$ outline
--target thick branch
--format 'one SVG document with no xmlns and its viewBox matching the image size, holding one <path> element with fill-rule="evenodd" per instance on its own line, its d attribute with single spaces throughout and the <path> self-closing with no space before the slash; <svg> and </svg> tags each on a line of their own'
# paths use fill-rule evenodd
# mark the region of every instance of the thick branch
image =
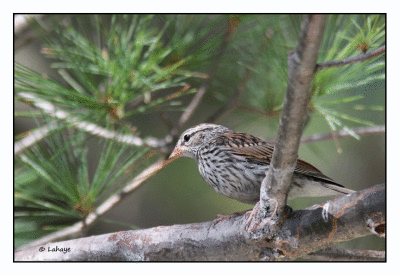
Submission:
<svg viewBox="0 0 400 276">
<path fill-rule="evenodd" d="M 283 213 L 297 160 L 301 134 L 306 117 L 306 111 L 312 82 L 319 49 L 328 15 L 306 15 L 302 25 L 299 42 L 295 52 L 289 56 L 289 74 L 288 85 L 278 131 L 278 137 L 270 167 L 266 179 L 263 183 L 261 189 L 260 208 L 263 212 L 271 203 L 269 199 L 276 200 L 275 210 L 278 218 Z"/>
<path fill-rule="evenodd" d="M 62 260 L 77 261 L 235 261 L 262 260 L 292 260 L 318 250 L 344 241 L 371 234 L 383 235 L 385 222 L 385 184 L 380 184 L 365 190 L 334 199 L 323 204 L 313 206 L 306 209 L 294 211 L 281 226 L 281 230 L 272 235 L 267 231 L 261 231 L 256 239 L 243 228 L 249 216 L 249 212 L 242 216 L 232 217 L 219 221 L 183 225 L 163 226 L 147 229 L 114 233 L 49 244 L 15 252 L 15 261 L 58 261 Z M 273 225 L 269 223 L 264 230 Z"/>
</svg>

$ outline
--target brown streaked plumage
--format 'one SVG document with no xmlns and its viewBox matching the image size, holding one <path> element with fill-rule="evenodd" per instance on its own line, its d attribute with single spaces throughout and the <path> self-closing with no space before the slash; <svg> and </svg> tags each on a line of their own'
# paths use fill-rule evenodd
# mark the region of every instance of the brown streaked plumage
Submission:
<svg viewBox="0 0 400 276">
<path fill-rule="evenodd" d="M 211 186 L 220 194 L 248 204 L 254 204 L 259 200 L 261 183 L 265 176 L 270 164 L 274 148 L 273 144 L 268 143 L 265 141 L 249 134 L 236 132 L 220 125 L 208 124 L 201 124 L 183 132 L 170 158 L 187 157 L 193 158 L 197 161 L 200 173 L 205 181 Z M 345 188 L 320 172 L 319 170 L 312 165 L 300 159 L 298 159 L 294 173 L 292 186 L 289 195 L 289 199 L 297 197 L 329 196 L 343 194 L 347 194 L 354 191 Z"/>
</svg>

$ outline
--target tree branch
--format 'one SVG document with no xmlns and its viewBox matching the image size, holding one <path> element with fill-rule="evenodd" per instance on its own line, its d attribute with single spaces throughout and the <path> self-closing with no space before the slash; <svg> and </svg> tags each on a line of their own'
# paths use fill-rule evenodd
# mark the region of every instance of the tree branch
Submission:
<svg viewBox="0 0 400 276">
<path fill-rule="evenodd" d="M 26 132 L 22 135 L 26 136 L 24 137 L 14 143 L 14 154 L 17 155 L 21 154 L 24 150 L 37 143 L 53 131 L 57 129 L 57 125 L 55 122 L 51 122 L 43 127 L 37 128 L 35 130 Z"/>
<path fill-rule="evenodd" d="M 155 261 L 233 261 L 266 260 L 293 260 L 317 250 L 359 237 L 374 234 L 384 237 L 385 229 L 385 184 L 380 184 L 358 192 L 334 199 L 323 204 L 318 204 L 302 210 L 296 210 L 282 223 L 280 231 L 272 233 L 268 231 L 260 232 L 258 237 L 249 234 L 244 227 L 250 213 L 217 221 L 183 225 L 163 226 L 147 229 L 132 231 L 126 231 L 89 237 L 37 246 L 15 252 L 15 261 Z M 273 221 L 265 227 L 273 227 Z"/>
<path fill-rule="evenodd" d="M 245 87 L 246 83 L 249 79 L 252 73 L 251 69 L 247 69 L 235 93 L 227 103 L 223 106 L 216 112 L 207 119 L 204 121 L 208 123 L 214 122 L 218 120 L 237 104 L 240 95 L 243 91 Z"/>
<path fill-rule="evenodd" d="M 29 42 L 37 38 L 38 37 L 37 33 L 27 27 L 29 27 L 29 23 L 28 21 L 33 19 L 34 18 L 40 19 L 41 18 L 45 16 L 43 14 L 31 15 L 15 14 L 14 17 L 14 50 L 16 51 Z"/>
<path fill-rule="evenodd" d="M 99 218 L 110 210 L 123 200 L 127 196 L 140 186 L 147 180 L 154 175 L 170 162 L 163 159 L 160 159 L 136 177 L 134 178 L 132 182 L 123 189 L 121 193 L 113 195 L 99 206 L 98 206 L 96 210 L 92 212 L 86 217 L 85 221 L 78 222 L 71 226 L 67 228 L 45 236 L 41 238 L 23 246 L 20 249 L 22 250 L 33 247 L 56 241 L 64 240 L 70 238 L 74 238 L 83 236 L 84 232 L 94 224 Z"/>
<path fill-rule="evenodd" d="M 353 137 L 348 131 L 344 130 L 340 130 L 335 132 L 327 133 L 316 134 L 308 136 L 303 136 L 301 139 L 301 144 L 304 144 L 317 142 L 324 141 L 341 138 L 348 138 Z M 385 133 L 385 126 L 371 126 L 369 127 L 361 127 L 356 129 L 352 129 L 352 132 L 356 133 L 359 136 L 365 136 L 380 135 Z M 267 142 L 272 143 L 276 143 L 276 139 L 268 139 Z"/>
<path fill-rule="evenodd" d="M 26 245 L 20 248 L 27 248 L 51 242 L 83 236 L 84 232 L 91 227 L 98 218 L 103 215 L 120 202 L 129 194 L 142 184 L 148 179 L 170 163 L 161 159 L 133 179 L 131 184 L 126 186 L 121 193 L 112 196 L 101 205 L 93 212 L 89 214 L 85 220 L 78 222 L 71 226 L 64 229 L 45 236 Z M 172 140 L 171 134 L 162 140 L 151 138 L 145 140 L 132 135 L 121 134 L 104 128 L 95 124 L 77 119 L 66 111 L 57 108 L 49 102 L 39 99 L 34 94 L 20 92 L 18 96 L 26 100 L 31 101 L 33 105 L 52 117 L 68 122 L 74 127 L 106 139 L 114 139 L 117 141 L 138 146 L 148 146 L 160 149 L 167 146 Z M 38 142 L 52 131 L 56 130 L 56 125 L 51 124 L 33 132 L 33 133 L 14 144 L 14 154 L 21 155 L 25 149 Z"/>
<path fill-rule="evenodd" d="M 326 249 L 319 250 L 308 254 L 301 257 L 303 259 L 307 259 L 317 261 L 352 261 L 350 262 L 359 261 L 369 261 L 367 262 L 386 261 L 386 255 L 384 251 L 364 250 L 347 249 L 329 248 L 324 248 Z"/>
<path fill-rule="evenodd" d="M 353 137 L 350 133 L 344 130 L 340 130 L 340 131 L 330 133 L 316 134 L 304 137 L 301 138 L 301 143 L 303 144 L 322 141 L 330 140 L 336 138 L 346 138 Z M 362 127 L 355 129 L 351 130 L 355 133 L 360 136 L 378 135 L 381 134 L 385 133 L 385 126 L 373 126 L 369 127 Z"/>
<path fill-rule="evenodd" d="M 181 116 L 177 127 L 173 129 L 172 134 L 175 136 L 180 128 L 187 122 L 194 112 L 208 88 L 209 85 L 214 78 L 220 61 L 227 47 L 230 37 L 232 33 L 230 28 L 228 28 L 225 34 L 225 36 L 221 43 L 220 47 L 210 69 L 209 76 L 203 83 L 200 87 L 196 94 L 189 105 L 186 109 Z"/>
<path fill-rule="evenodd" d="M 352 57 L 336 61 L 327 62 L 323 63 L 318 63 L 316 66 L 316 71 L 328 68 L 342 66 L 350 64 L 352 64 L 360 62 L 364 62 L 374 58 L 384 53 L 385 53 L 385 46 L 383 46 L 371 52 Z"/>
<path fill-rule="evenodd" d="M 169 135 L 164 139 L 151 138 L 143 139 L 137 136 L 126 134 L 122 134 L 105 128 L 90 122 L 83 121 L 73 116 L 68 112 L 56 107 L 51 103 L 39 98 L 35 95 L 30 93 L 21 92 L 16 95 L 28 101 L 31 101 L 33 105 L 52 117 L 60 120 L 64 120 L 72 125 L 72 126 L 94 135 L 107 139 L 115 139 L 116 141 L 135 146 L 146 146 L 161 149 L 167 146 L 167 144 L 172 142 L 172 137 Z M 23 141 L 18 141 L 14 147 L 14 154 L 20 154 L 27 147 L 28 147 L 39 141 L 47 135 L 51 128 L 49 130 L 43 129 L 39 133 L 33 132 L 36 135 L 34 139 L 25 137 Z"/>
<path fill-rule="evenodd" d="M 255 207 L 251 218 L 248 223 L 249 231 L 257 229 L 262 219 L 275 214 L 275 218 L 280 219 L 285 209 L 287 198 L 298 156 L 298 151 L 301 136 L 306 117 L 307 105 L 309 101 L 309 94 L 315 70 L 315 65 L 317 60 L 319 47 L 322 39 L 328 15 L 306 15 L 302 24 L 301 32 L 298 44 L 294 53 L 289 56 L 289 72 L 288 85 L 278 131 L 278 137 L 270 167 L 266 176 L 261 186 L 260 202 Z M 266 209 L 270 210 L 268 215 Z M 267 222 L 264 220 L 263 225 Z"/>
</svg>

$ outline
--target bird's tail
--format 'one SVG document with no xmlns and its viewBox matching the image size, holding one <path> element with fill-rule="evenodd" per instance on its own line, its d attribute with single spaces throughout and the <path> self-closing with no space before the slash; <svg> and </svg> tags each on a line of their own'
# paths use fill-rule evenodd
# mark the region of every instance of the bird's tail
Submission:
<svg viewBox="0 0 400 276">
<path fill-rule="evenodd" d="M 353 193 L 356 191 L 349 189 L 347 189 L 347 188 L 336 185 L 326 183 L 322 184 L 327 188 L 328 188 L 339 193 L 344 194 L 348 194 Z"/>
</svg>

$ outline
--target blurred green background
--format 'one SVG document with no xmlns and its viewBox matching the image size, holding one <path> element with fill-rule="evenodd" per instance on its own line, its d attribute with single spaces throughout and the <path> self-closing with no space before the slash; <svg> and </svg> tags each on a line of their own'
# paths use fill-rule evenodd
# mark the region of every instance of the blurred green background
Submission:
<svg viewBox="0 0 400 276">
<path fill-rule="evenodd" d="M 179 130 L 178 135 L 187 128 L 206 121 L 234 97 L 243 85 L 234 107 L 214 122 L 238 131 L 247 132 L 265 139 L 275 139 L 286 86 L 287 72 L 287 54 L 295 49 L 303 15 L 141 15 L 79 15 L 45 16 L 31 23 L 24 33 L 17 33 L 15 41 L 15 56 L 16 68 L 14 135 L 17 143 L 29 131 L 54 121 L 18 96 L 18 92 L 29 92 L 78 118 L 124 134 L 131 134 L 130 129 L 137 129 L 134 135 L 144 138 L 152 137 L 163 139 L 170 131 L 169 124 L 176 126 L 181 115 L 208 74 L 210 81 L 207 91 L 193 115 Z M 201 179 L 195 160 L 182 158 L 175 161 L 146 182 L 105 215 L 90 228 L 86 235 L 93 235 L 131 229 L 177 224 L 183 224 L 214 220 L 218 214 L 228 214 L 253 207 L 219 195 Z M 381 56 L 370 61 L 324 70 L 317 73 L 313 86 L 308 120 L 303 136 L 371 125 L 385 125 L 385 57 Z M 306 144 L 300 147 L 299 156 L 317 167 L 325 174 L 350 189 L 360 190 L 385 181 L 385 134 L 369 136 Z M 47 189 L 39 174 L 16 154 L 15 159 L 15 247 L 77 222 L 82 213 L 77 213 L 76 203 L 66 200 L 58 204 L 54 187 Z M 360 45 L 367 45 L 368 52 L 385 44 L 385 15 L 354 15 L 330 15 L 318 62 L 337 60 L 361 54 Z M 87 164 L 80 163 L 75 166 L 86 166 L 87 172 L 83 178 L 90 183 L 96 177 L 96 168 L 107 145 L 103 147 L 105 139 L 74 128 L 63 120 L 56 120 L 59 130 L 67 138 L 82 141 L 65 145 L 64 150 L 69 147 L 82 147 L 87 155 Z M 123 157 L 132 150 L 132 156 L 142 162 L 140 166 L 134 163 L 135 168 L 129 176 L 123 176 L 116 182 L 122 187 L 153 162 L 155 158 L 139 159 L 151 149 L 127 147 L 121 149 Z M 385 239 L 369 236 L 338 245 L 345 248 L 385 250 Z M 50 221 L 44 203 L 46 199 L 73 215 Z M 295 210 L 326 201 L 327 198 L 302 198 L 288 202 Z M 20 179 L 22 175 L 32 177 L 37 190 L 50 191 L 48 196 L 40 197 L 40 192 L 23 195 L 29 181 Z M 90 212 L 115 191 L 109 186 L 105 192 L 93 199 L 86 211 Z M 177 92 L 186 84 L 190 85 L 189 91 L 169 100 L 167 96 Z M 49 79 L 68 89 L 62 92 L 52 83 L 46 84 Z M 121 167 L 121 160 L 116 160 L 111 166 Z M 28 68 L 39 74 L 23 73 Z M 36 146 L 47 147 L 41 140 Z M 167 156 L 167 151 L 155 155 Z M 69 73 L 69 77 L 62 76 L 64 71 Z M 148 97 L 148 102 L 139 100 Z M 50 154 L 63 155 L 56 151 Z M 43 140 L 53 138 L 51 134 Z M 113 174 L 112 170 L 103 173 Z M 80 182 L 70 183 L 79 186 Z"/>
</svg>

